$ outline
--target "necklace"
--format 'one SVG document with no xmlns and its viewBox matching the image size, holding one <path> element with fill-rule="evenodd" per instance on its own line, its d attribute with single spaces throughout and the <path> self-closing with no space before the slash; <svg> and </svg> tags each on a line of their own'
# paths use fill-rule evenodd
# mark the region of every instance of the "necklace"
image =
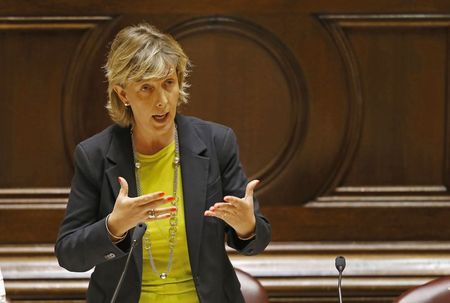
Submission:
<svg viewBox="0 0 450 303">
<path fill-rule="evenodd" d="M 176 242 L 177 226 L 178 222 L 177 218 L 178 208 L 175 212 L 171 212 L 171 215 L 169 219 L 169 224 L 170 226 L 168 231 L 169 235 L 169 258 L 166 270 L 165 272 L 159 272 L 155 265 L 152 253 L 152 245 L 150 237 L 150 232 L 147 232 L 144 237 L 144 249 L 148 252 L 149 258 L 149 262 L 153 272 L 161 279 L 166 279 L 171 269 L 173 261 L 174 250 Z M 175 132 L 174 136 L 175 140 L 175 154 L 173 162 L 174 173 L 173 186 L 173 196 L 175 199 L 171 201 L 171 206 L 177 207 L 178 201 L 177 191 L 178 185 L 178 169 L 180 165 L 179 144 L 177 130 L 175 126 Z M 135 168 L 135 175 L 137 191 L 137 195 L 141 196 L 141 185 L 139 171 L 141 164 L 137 157 L 133 136 L 133 129 L 130 130 Z"/>
</svg>

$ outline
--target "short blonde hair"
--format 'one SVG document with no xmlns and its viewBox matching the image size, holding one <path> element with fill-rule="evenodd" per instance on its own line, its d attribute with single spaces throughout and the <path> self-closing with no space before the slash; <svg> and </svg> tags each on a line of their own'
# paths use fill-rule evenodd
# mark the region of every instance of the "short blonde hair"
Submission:
<svg viewBox="0 0 450 303">
<path fill-rule="evenodd" d="M 106 75 L 108 82 L 108 99 L 106 107 L 112 120 L 123 127 L 129 126 L 133 124 L 133 114 L 131 108 L 126 107 L 121 101 L 114 89 L 115 84 L 123 87 L 130 82 L 137 82 L 149 79 L 161 79 L 168 75 L 171 67 L 175 65 L 180 89 L 178 105 L 187 103 L 188 97 L 187 89 L 189 85 L 186 81 L 189 71 L 190 64 L 189 59 L 177 41 L 169 35 L 161 32 L 154 27 L 146 23 L 142 23 L 135 26 L 128 26 L 120 31 L 112 42 L 105 67 Z"/>
</svg>

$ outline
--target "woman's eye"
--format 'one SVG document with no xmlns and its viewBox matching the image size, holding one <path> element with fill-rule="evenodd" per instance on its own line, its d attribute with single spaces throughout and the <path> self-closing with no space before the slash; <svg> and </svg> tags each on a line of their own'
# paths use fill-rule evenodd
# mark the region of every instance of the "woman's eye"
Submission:
<svg viewBox="0 0 450 303">
<path fill-rule="evenodd" d="M 172 85 L 176 82 L 172 79 L 168 79 L 167 81 L 166 79 L 166 84 L 168 85 Z"/>
<path fill-rule="evenodd" d="M 151 89 L 152 88 L 148 85 L 143 85 L 140 90 L 143 91 L 150 91 Z"/>
</svg>

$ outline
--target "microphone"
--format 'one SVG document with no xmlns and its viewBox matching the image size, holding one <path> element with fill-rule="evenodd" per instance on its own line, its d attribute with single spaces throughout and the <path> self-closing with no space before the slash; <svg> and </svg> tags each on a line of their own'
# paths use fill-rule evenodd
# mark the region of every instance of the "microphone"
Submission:
<svg viewBox="0 0 450 303">
<path fill-rule="evenodd" d="M 137 224 L 132 235 L 132 248 L 136 245 L 138 241 L 142 238 L 147 228 L 147 224 L 141 222 Z"/>
<path fill-rule="evenodd" d="M 335 263 L 336 269 L 337 269 L 339 273 L 338 282 L 338 289 L 339 299 L 339 303 L 342 303 L 342 292 L 341 288 L 342 272 L 344 271 L 346 264 L 345 258 L 342 256 L 338 256 L 337 258 L 336 256 Z"/>
<path fill-rule="evenodd" d="M 124 279 L 125 274 L 127 270 L 130 259 L 134 248 L 137 244 L 144 234 L 147 228 L 147 224 L 141 222 L 136 225 L 136 226 L 133 232 L 131 240 L 131 245 L 129 253 L 128 251 L 128 256 L 122 273 L 120 277 L 119 281 L 117 285 L 112 298 L 110 302 L 114 303 L 118 295 L 118 293 L 120 289 Z"/>
</svg>

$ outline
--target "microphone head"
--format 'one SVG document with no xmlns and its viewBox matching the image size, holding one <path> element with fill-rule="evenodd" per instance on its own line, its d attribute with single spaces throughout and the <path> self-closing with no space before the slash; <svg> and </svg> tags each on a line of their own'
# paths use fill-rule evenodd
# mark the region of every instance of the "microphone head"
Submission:
<svg viewBox="0 0 450 303">
<path fill-rule="evenodd" d="M 147 228 L 147 225 L 144 223 L 141 222 L 137 224 L 133 232 L 132 238 L 132 242 L 136 242 L 140 240 L 144 234 Z"/>
<path fill-rule="evenodd" d="M 335 265 L 338 271 L 341 272 L 345 269 L 346 263 L 345 258 L 343 256 L 340 256 L 336 257 L 335 261 Z"/>
</svg>

